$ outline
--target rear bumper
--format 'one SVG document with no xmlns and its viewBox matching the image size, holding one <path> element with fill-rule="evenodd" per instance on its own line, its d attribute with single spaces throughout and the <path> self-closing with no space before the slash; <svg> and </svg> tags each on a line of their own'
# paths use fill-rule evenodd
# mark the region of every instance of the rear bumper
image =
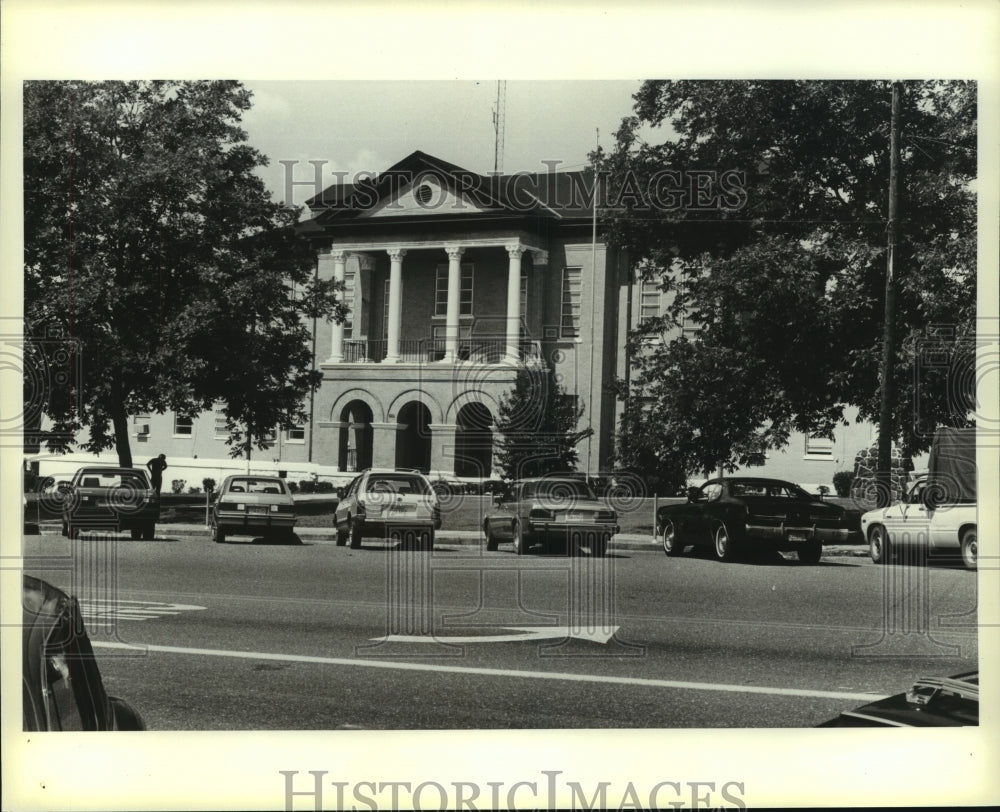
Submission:
<svg viewBox="0 0 1000 812">
<path fill-rule="evenodd" d="M 609 537 L 619 532 L 621 527 L 617 524 L 603 523 L 572 523 L 530 520 L 527 524 L 527 530 L 534 537 L 543 537 L 559 540 L 567 540 L 578 537 L 587 538 L 604 536 Z"/>
<path fill-rule="evenodd" d="M 440 522 L 435 522 L 432 518 L 413 519 L 396 519 L 362 520 L 356 522 L 361 537 L 369 537 L 388 538 L 393 534 L 409 531 L 428 532 L 439 528 Z"/>
<path fill-rule="evenodd" d="M 214 516 L 214 521 L 219 528 L 226 532 L 236 533 L 241 531 L 250 532 L 259 532 L 269 530 L 292 530 L 296 522 L 296 516 L 280 515 L 255 515 L 231 513 L 222 513 Z"/>
<path fill-rule="evenodd" d="M 768 541 L 786 544 L 793 548 L 798 544 L 818 541 L 823 544 L 843 543 L 847 541 L 852 532 L 847 528 L 827 528 L 814 525 L 805 526 L 801 525 L 787 525 L 783 523 L 777 526 L 748 524 L 745 530 L 746 539 Z"/>
</svg>

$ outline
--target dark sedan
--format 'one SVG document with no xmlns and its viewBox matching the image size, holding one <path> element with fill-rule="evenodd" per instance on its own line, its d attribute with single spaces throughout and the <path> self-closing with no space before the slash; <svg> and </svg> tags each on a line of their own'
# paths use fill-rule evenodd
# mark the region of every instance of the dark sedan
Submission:
<svg viewBox="0 0 1000 812">
<path fill-rule="evenodd" d="M 62 497 L 62 534 L 75 539 L 81 532 L 106 528 L 119 531 L 129 530 L 133 539 L 153 540 L 155 533 L 155 526 L 159 513 L 158 497 L 145 471 L 141 469 L 104 466 L 90 466 L 78 469 L 71 482 L 60 482 L 57 487 Z"/>
<path fill-rule="evenodd" d="M 776 479 L 739 477 L 713 479 L 696 488 L 689 489 L 687 503 L 662 506 L 657 512 L 657 536 L 661 539 L 664 551 L 669 556 L 680 555 L 688 544 L 712 548 L 719 561 L 731 561 L 754 548 L 796 552 L 800 562 L 812 564 L 820 562 L 823 543 L 847 542 L 850 529 L 845 509 L 812 496 L 797 485 Z"/>
</svg>

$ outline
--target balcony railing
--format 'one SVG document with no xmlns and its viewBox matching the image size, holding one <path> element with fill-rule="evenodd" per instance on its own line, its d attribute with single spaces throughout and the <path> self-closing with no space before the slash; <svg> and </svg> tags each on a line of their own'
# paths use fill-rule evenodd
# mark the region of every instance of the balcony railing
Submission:
<svg viewBox="0 0 1000 812">
<path fill-rule="evenodd" d="M 505 361 L 507 345 L 505 339 L 472 339 L 459 341 L 457 361 L 476 364 L 499 364 Z M 399 360 L 404 363 L 431 363 L 443 361 L 446 355 L 446 342 L 442 339 L 425 339 L 421 340 L 400 340 Z M 344 349 L 344 363 L 382 363 L 386 358 L 388 344 L 387 340 L 345 339 L 343 343 Z M 541 349 L 538 341 L 523 340 L 518 343 L 518 360 L 528 363 L 535 363 L 541 360 Z"/>
</svg>

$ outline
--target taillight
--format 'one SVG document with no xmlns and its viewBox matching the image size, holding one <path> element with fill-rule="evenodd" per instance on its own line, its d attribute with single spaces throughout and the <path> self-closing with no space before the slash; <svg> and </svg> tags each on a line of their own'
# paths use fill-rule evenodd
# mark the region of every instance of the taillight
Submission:
<svg viewBox="0 0 1000 812">
<path fill-rule="evenodd" d="M 554 520 L 555 516 L 554 512 L 550 510 L 541 508 L 532 508 L 528 518 L 542 520 Z"/>
<path fill-rule="evenodd" d="M 611 510 L 601 510 L 596 513 L 596 521 L 616 521 L 616 515 L 615 511 Z"/>
</svg>

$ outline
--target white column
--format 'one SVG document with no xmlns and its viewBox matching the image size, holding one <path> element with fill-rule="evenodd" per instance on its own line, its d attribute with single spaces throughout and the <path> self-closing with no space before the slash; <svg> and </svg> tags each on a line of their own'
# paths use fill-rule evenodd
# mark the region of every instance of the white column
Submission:
<svg viewBox="0 0 1000 812">
<path fill-rule="evenodd" d="M 517 362 L 520 358 L 519 348 L 520 340 L 520 294 L 521 260 L 525 249 L 519 244 L 513 244 L 506 247 L 509 257 L 509 264 L 507 294 L 506 355 L 505 360 L 509 362 Z"/>
<path fill-rule="evenodd" d="M 338 323 L 332 323 L 331 353 L 329 363 L 340 364 L 344 359 L 344 332 L 343 325 Z M 346 251 L 340 250 L 334 250 L 330 254 L 333 260 L 333 280 L 342 284 L 345 279 Z"/>
<path fill-rule="evenodd" d="M 387 349 L 386 362 L 393 363 L 399 362 L 400 358 L 401 286 L 402 261 L 406 253 L 405 249 L 394 248 L 387 251 L 390 258 L 389 321 L 387 333 Z"/>
<path fill-rule="evenodd" d="M 447 296 L 446 327 L 446 349 L 444 361 L 453 363 L 457 360 L 460 325 L 461 265 L 461 259 L 465 248 L 454 246 L 446 246 L 446 250 L 449 260 Z"/>
</svg>

